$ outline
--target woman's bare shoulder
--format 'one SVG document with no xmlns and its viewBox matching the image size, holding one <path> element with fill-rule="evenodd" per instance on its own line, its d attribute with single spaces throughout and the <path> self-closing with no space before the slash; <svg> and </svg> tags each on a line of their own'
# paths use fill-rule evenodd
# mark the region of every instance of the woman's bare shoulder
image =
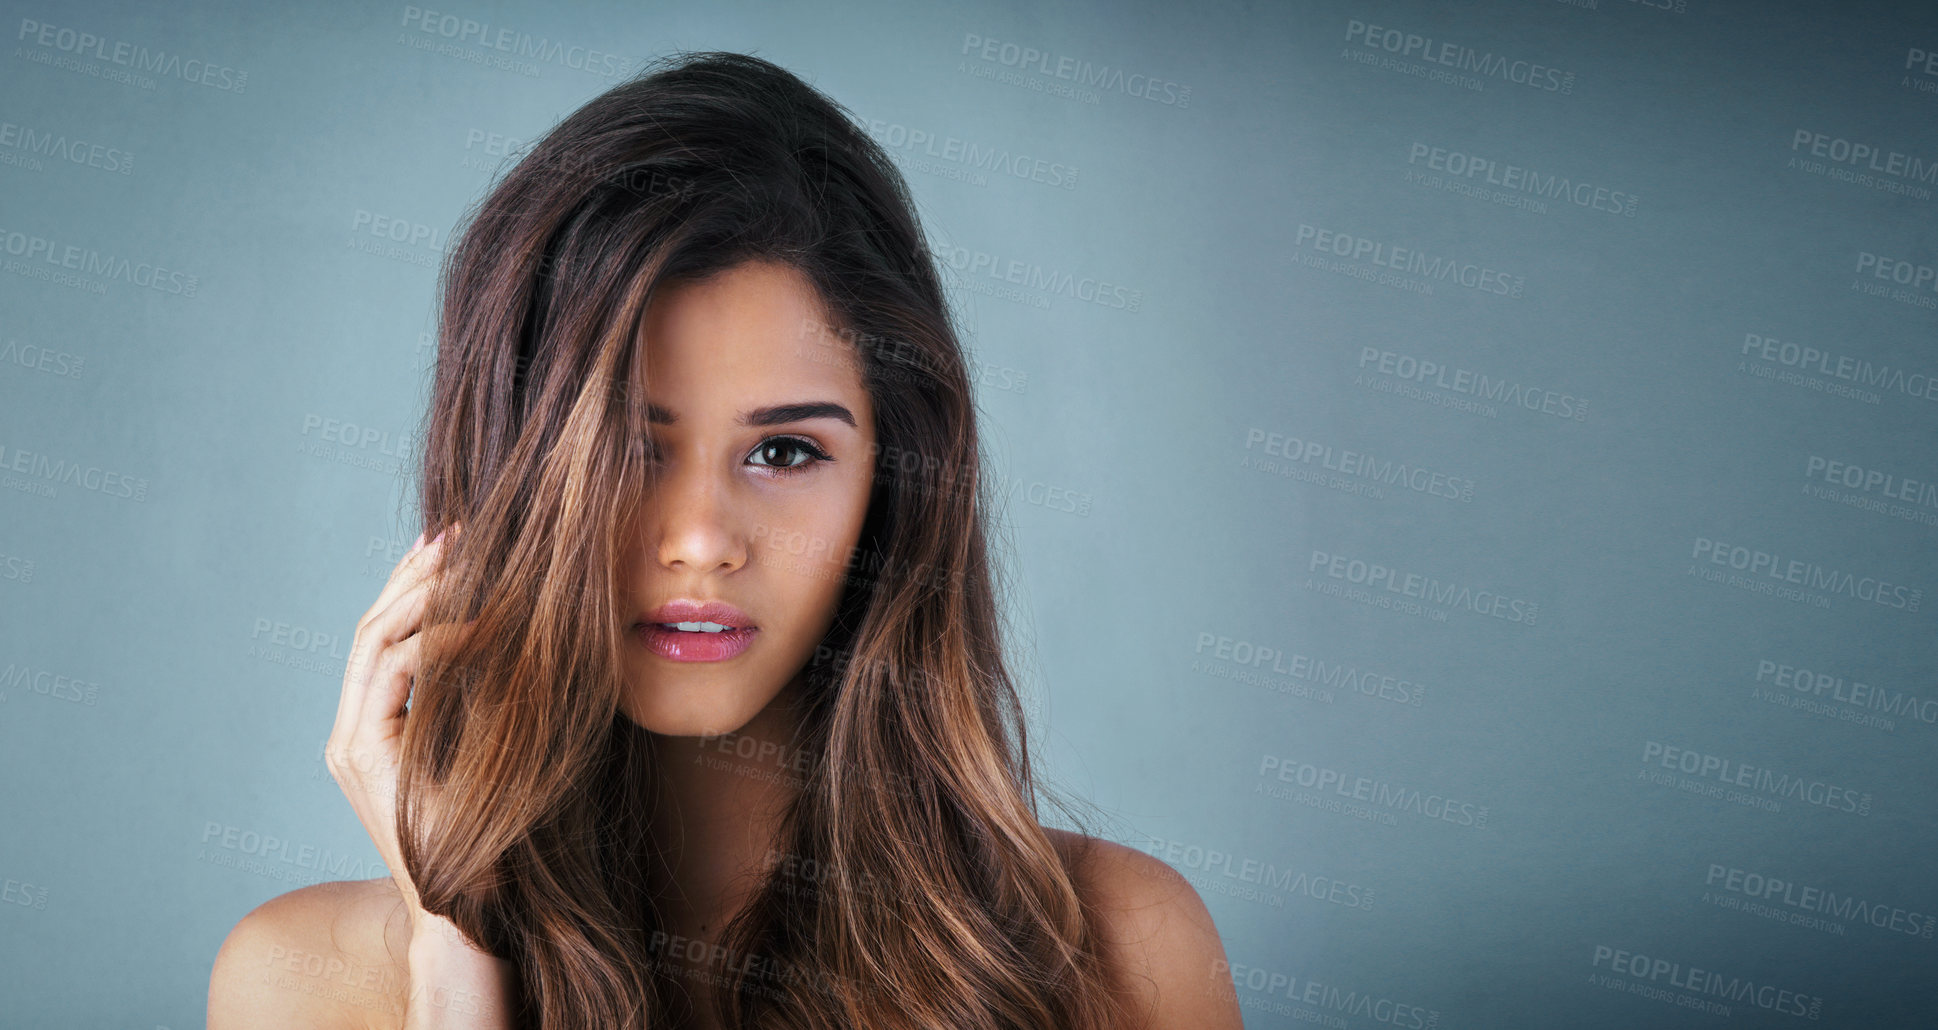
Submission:
<svg viewBox="0 0 1938 1030">
<path fill-rule="evenodd" d="M 392 879 L 385 877 L 371 880 L 326 882 L 295 889 L 267 900 L 244 916 L 229 933 L 216 956 L 210 979 L 207 1026 L 212 1030 L 269 1026 L 306 1026 L 352 1030 L 399 1027 L 402 1022 L 408 937 L 401 898 Z"/>
<path fill-rule="evenodd" d="M 1143 908 L 1187 894 L 1196 897 L 1195 889 L 1170 865 L 1150 854 L 1113 841 L 1067 830 L 1045 826 L 1044 830 L 1058 850 L 1084 898 L 1120 916 L 1127 914 L 1130 907 Z"/>
<path fill-rule="evenodd" d="M 1044 827 L 1069 868 L 1078 891 L 1095 915 L 1109 965 L 1135 999 L 1137 1008 L 1150 1014 L 1150 1026 L 1204 1028 L 1208 1030 L 1243 1027 L 1222 939 L 1200 895 L 1182 874 L 1158 857 L 1120 843 L 1060 829 Z"/>
</svg>

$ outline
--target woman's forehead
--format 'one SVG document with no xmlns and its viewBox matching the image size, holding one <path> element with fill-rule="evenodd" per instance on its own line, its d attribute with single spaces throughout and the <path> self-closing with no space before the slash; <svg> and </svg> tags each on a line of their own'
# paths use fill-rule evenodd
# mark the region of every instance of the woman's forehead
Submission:
<svg viewBox="0 0 1938 1030">
<path fill-rule="evenodd" d="M 724 412 L 733 417 L 758 407 L 799 402 L 803 399 L 833 399 L 852 409 L 865 390 L 853 341 L 828 321 L 825 305 L 806 276 L 791 267 L 768 262 L 748 262 L 703 280 L 665 284 L 656 290 L 642 323 L 641 346 L 649 402 L 680 417 L 691 407 L 704 407 L 710 417 Z"/>
<path fill-rule="evenodd" d="M 747 349 L 777 349 L 792 342 L 806 327 L 826 321 L 823 300 L 804 274 L 789 266 L 766 261 L 749 261 L 702 279 L 669 281 L 656 286 L 641 321 L 641 342 L 654 358 L 702 357 L 735 344 Z"/>
</svg>

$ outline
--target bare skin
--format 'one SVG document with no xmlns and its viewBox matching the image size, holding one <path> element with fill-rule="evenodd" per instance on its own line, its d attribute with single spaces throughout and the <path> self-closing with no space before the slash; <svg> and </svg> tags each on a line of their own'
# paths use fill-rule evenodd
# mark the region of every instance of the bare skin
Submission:
<svg viewBox="0 0 1938 1030">
<path fill-rule="evenodd" d="M 656 482 L 646 509 L 632 514 L 619 576 L 637 619 L 672 599 L 730 602 L 758 628 L 747 650 L 725 661 L 679 662 L 639 645 L 628 653 L 622 709 L 653 738 L 654 837 L 668 852 L 653 886 L 669 933 L 712 943 L 765 874 L 780 813 L 800 781 L 794 758 L 800 671 L 833 622 L 849 552 L 858 540 L 872 486 L 875 417 L 848 342 L 832 334 L 811 284 L 789 267 L 754 261 L 702 283 L 669 285 L 648 307 L 645 340 L 649 401 L 674 418 L 652 427 Z M 404 703 L 421 648 L 460 628 L 418 625 L 441 545 L 433 541 L 405 558 L 359 626 L 327 755 L 336 778 L 392 873 L 390 878 L 309 886 L 272 899 L 243 919 L 225 942 L 211 978 L 209 1026 L 490 1027 L 509 1003 L 513 969 L 467 943 L 449 922 L 423 912 L 400 860 L 391 821 Z M 1081 869 L 1072 864 L 1079 835 L 1049 829 L 1081 892 L 1103 909 L 1111 957 L 1159 1027 L 1239 1028 L 1222 946 L 1198 895 L 1168 865 L 1132 849 L 1100 840 Z M 296 954 L 322 956 L 322 968 L 361 970 L 355 991 L 283 975 Z M 750 426 L 741 417 L 759 408 L 822 401 L 843 412 Z M 719 1025 L 702 989 L 682 1025 L 706 1029 Z"/>
<path fill-rule="evenodd" d="M 208 1023 L 213 1028 L 277 1025 L 293 1018 L 329 1026 L 474 1027 L 506 1027 L 515 979 L 510 964 L 475 947 L 447 920 L 424 911 L 403 862 L 395 831 L 395 797 L 401 735 L 411 683 L 425 647 L 439 647 L 464 629 L 453 626 L 422 627 L 421 618 L 444 542 L 419 540 L 358 622 L 325 760 L 390 872 L 388 879 L 358 884 L 322 883 L 276 897 L 245 916 L 224 942 L 211 975 Z M 437 798 L 426 798 L 429 819 L 438 819 Z"/>
<path fill-rule="evenodd" d="M 751 261 L 704 282 L 673 284 L 657 292 L 645 315 L 642 340 L 657 478 L 648 506 L 630 525 L 623 569 L 636 614 L 671 600 L 723 601 L 737 606 L 757 629 L 747 650 L 722 662 L 673 661 L 640 646 L 628 654 L 626 713 L 654 736 L 655 760 L 647 771 L 658 799 L 652 833 L 669 851 L 656 887 L 669 933 L 711 942 L 762 878 L 780 814 L 801 783 L 795 768 L 799 673 L 832 622 L 871 495 L 876 441 L 872 404 L 850 343 L 827 329 L 830 319 L 811 283 L 790 266 Z M 809 403 L 834 405 L 836 411 L 765 425 L 742 425 L 741 416 L 762 408 Z"/>
<path fill-rule="evenodd" d="M 763 870 L 789 780 L 762 776 L 743 761 L 707 762 L 706 744 L 722 737 L 792 753 L 794 680 L 832 622 L 873 484 L 874 413 L 856 362 L 826 360 L 847 345 L 827 329 L 827 314 L 807 279 L 788 266 L 752 261 L 703 282 L 665 284 L 647 308 L 641 356 L 648 371 L 653 482 L 645 509 L 632 514 L 620 579 L 640 622 L 667 601 L 725 602 L 736 606 L 756 629 L 751 646 L 729 660 L 678 662 L 639 643 L 627 656 L 622 709 L 661 745 L 648 775 L 658 795 L 653 837 L 668 844 L 669 862 L 656 885 L 674 932 L 710 940 Z M 419 541 L 359 622 L 325 759 L 391 873 L 389 881 L 291 892 L 246 917 L 225 943 L 211 981 L 210 1025 L 244 1026 L 291 1005 L 310 1005 L 313 992 L 247 976 L 259 955 L 287 954 L 290 941 L 375 965 L 386 960 L 357 943 L 405 941 L 404 1027 L 501 1025 L 511 979 L 509 966 L 472 945 L 449 921 L 425 912 L 401 860 L 394 825 L 399 746 L 410 686 L 425 647 L 437 647 L 465 628 L 421 625 L 443 543 Z M 365 921 L 389 903 L 383 930 L 355 929 L 339 944 L 338 923 Z M 789 549 L 798 538 L 811 542 L 804 560 Z M 758 413 L 803 404 L 779 418 Z"/>
</svg>

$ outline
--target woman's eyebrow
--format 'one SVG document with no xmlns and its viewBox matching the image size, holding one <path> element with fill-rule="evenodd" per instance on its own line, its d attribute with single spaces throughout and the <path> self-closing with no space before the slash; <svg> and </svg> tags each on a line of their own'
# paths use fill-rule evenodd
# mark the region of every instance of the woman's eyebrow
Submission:
<svg viewBox="0 0 1938 1030">
<path fill-rule="evenodd" d="M 827 401 L 789 403 L 764 407 L 740 414 L 735 421 L 742 426 L 772 426 L 819 418 L 834 418 L 858 428 L 856 419 L 848 408 L 840 404 Z M 655 424 L 672 424 L 678 421 L 678 415 L 657 403 L 648 403 L 648 422 Z"/>
</svg>

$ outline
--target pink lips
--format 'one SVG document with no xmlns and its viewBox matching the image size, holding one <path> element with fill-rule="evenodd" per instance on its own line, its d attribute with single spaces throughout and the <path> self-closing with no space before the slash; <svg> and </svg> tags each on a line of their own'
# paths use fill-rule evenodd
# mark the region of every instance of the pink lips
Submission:
<svg viewBox="0 0 1938 1030">
<path fill-rule="evenodd" d="M 744 613 L 724 602 L 702 602 L 676 600 L 665 603 L 640 618 L 633 629 L 652 652 L 673 661 L 722 661 L 738 655 L 748 647 L 758 629 Z M 680 631 L 665 624 L 681 622 L 711 622 L 732 628 L 717 633 Z"/>
</svg>

